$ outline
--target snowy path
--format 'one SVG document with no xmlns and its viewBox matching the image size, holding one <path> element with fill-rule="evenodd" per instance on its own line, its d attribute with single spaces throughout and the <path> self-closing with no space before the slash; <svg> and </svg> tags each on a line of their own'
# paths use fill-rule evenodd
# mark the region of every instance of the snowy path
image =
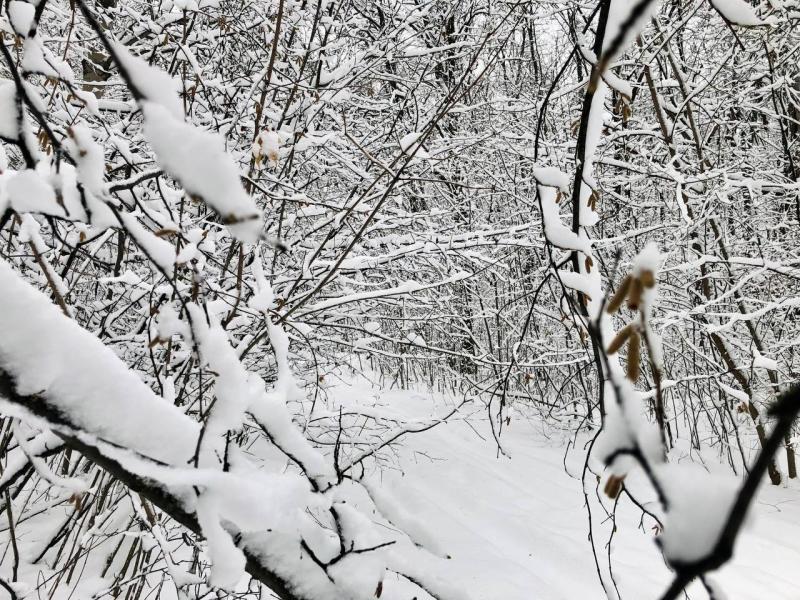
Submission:
<svg viewBox="0 0 800 600">
<path fill-rule="evenodd" d="M 467 589 L 474 600 L 567 600 L 605 598 L 597 579 L 587 535 L 587 517 L 579 481 L 564 473 L 562 441 L 547 438 L 522 418 L 517 418 L 503 434 L 503 441 L 512 458 L 498 458 L 487 425 L 479 412 L 469 425 L 456 421 L 417 435 L 401 455 L 402 472 L 386 472 L 382 479 L 396 499 L 426 524 L 452 559 L 442 563 L 448 578 Z M 800 599 L 800 489 L 763 488 L 754 519 L 738 543 L 734 562 L 713 577 L 732 600 Z M 670 576 L 653 542 L 653 532 L 639 529 L 640 512 L 627 503 L 621 503 L 613 554 L 614 573 L 623 599 L 640 600 L 656 599 L 665 588 Z M 430 414 L 430 395 L 395 391 L 380 393 L 382 401 L 407 414 Z M 601 560 L 607 560 L 604 549 L 608 529 L 599 529 Z M 701 588 L 692 588 L 690 598 L 707 598 Z"/>
</svg>

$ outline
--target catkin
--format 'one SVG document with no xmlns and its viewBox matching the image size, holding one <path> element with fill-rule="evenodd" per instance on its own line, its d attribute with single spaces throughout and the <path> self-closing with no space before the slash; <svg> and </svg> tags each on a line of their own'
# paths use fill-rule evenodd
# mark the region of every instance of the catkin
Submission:
<svg viewBox="0 0 800 600">
<path fill-rule="evenodd" d="M 607 312 L 612 315 L 618 311 L 625 299 L 628 293 L 632 279 L 630 274 L 623 279 L 614 295 L 611 299 L 607 307 Z"/>
<path fill-rule="evenodd" d="M 638 310 L 641 301 L 643 290 L 642 281 L 638 278 L 632 278 L 628 298 L 628 308 L 632 310 Z"/>
<path fill-rule="evenodd" d="M 623 482 L 625 477 L 621 476 L 611 475 L 608 479 L 604 487 L 604 492 L 609 498 L 616 499 L 621 491 Z"/>
<path fill-rule="evenodd" d="M 628 339 L 633 331 L 633 325 L 629 324 L 621 329 L 612 340 L 606 352 L 610 355 L 616 354 Z"/>
<path fill-rule="evenodd" d="M 635 383 L 638 379 L 639 375 L 640 359 L 640 338 L 638 332 L 634 331 L 629 337 L 628 346 L 627 377 L 630 381 Z"/>
</svg>

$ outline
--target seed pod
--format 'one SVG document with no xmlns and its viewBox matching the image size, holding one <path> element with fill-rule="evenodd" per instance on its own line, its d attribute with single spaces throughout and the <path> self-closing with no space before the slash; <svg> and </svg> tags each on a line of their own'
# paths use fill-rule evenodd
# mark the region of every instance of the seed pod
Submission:
<svg viewBox="0 0 800 600">
<path fill-rule="evenodd" d="M 643 289 L 642 283 L 639 278 L 633 278 L 630 287 L 627 304 L 629 309 L 634 310 L 638 310 L 641 301 Z"/>
<path fill-rule="evenodd" d="M 616 335 L 608 347 L 607 352 L 610 355 L 616 354 L 634 331 L 633 324 L 629 324 L 621 329 Z"/>
<path fill-rule="evenodd" d="M 612 315 L 618 311 L 625 299 L 628 293 L 632 279 L 630 275 L 627 275 L 622 281 L 616 292 L 610 301 L 607 307 L 607 312 Z"/>
<path fill-rule="evenodd" d="M 656 282 L 654 273 L 650 270 L 644 270 L 640 275 L 640 279 L 644 287 L 649 289 L 654 287 Z"/>
<path fill-rule="evenodd" d="M 559 204 L 561 200 L 562 196 L 562 194 L 560 190 L 558 190 L 556 194 L 555 201 L 556 204 Z"/>
<path fill-rule="evenodd" d="M 593 265 L 593 261 L 591 257 L 587 256 L 585 259 L 585 269 L 587 273 L 591 273 L 591 268 Z"/>
<path fill-rule="evenodd" d="M 640 338 L 638 333 L 634 331 L 629 337 L 628 346 L 628 351 L 627 370 L 626 375 L 629 380 L 634 383 L 638 380 L 640 369 Z"/>
<path fill-rule="evenodd" d="M 626 476 L 621 476 L 611 475 L 608 479 L 604 488 L 604 492 L 609 498 L 616 499 L 621 491 L 623 482 Z"/>
</svg>

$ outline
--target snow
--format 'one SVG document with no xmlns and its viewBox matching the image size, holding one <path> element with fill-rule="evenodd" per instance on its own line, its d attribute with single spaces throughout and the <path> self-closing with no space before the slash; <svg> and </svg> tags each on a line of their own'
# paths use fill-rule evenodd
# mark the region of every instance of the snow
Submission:
<svg viewBox="0 0 800 600">
<path fill-rule="evenodd" d="M 421 147 L 420 139 L 424 136 L 424 132 L 411 132 L 403 136 L 399 141 L 399 143 L 401 150 L 404 154 L 411 155 L 413 154 L 415 158 L 425 159 L 430 158 L 430 154 Z"/>
<path fill-rule="evenodd" d="M 663 258 L 657 245 L 653 242 L 648 242 L 635 258 L 632 265 L 632 275 L 640 279 L 642 283 L 642 292 L 639 307 L 642 317 L 642 324 L 652 341 L 657 341 L 656 336 L 651 327 L 651 316 L 658 294 L 658 274 Z M 653 349 L 657 351 L 658 364 L 661 364 L 660 353 L 660 344 L 653 343 Z"/>
<path fill-rule="evenodd" d="M 562 191 L 567 192 L 569 185 L 569 178 L 567 174 L 555 167 L 535 167 L 532 171 L 534 177 L 539 185 L 557 188 Z"/>
<path fill-rule="evenodd" d="M 304 315 L 320 311 L 328 308 L 369 299 L 395 296 L 407 294 L 426 289 L 436 288 L 440 286 L 469 278 L 472 274 L 461 271 L 436 283 L 425 285 L 419 283 L 415 281 L 406 281 L 394 287 L 370 291 L 353 293 L 321 301 L 307 307 L 302 311 Z"/>
<path fill-rule="evenodd" d="M 70 82 L 74 81 L 74 74 L 70 66 L 64 61 L 56 56 L 35 37 L 25 39 L 23 46 L 23 57 L 21 65 L 23 70 L 32 73 L 36 73 Z"/>
<path fill-rule="evenodd" d="M 379 483 L 381 493 L 391 497 L 391 503 L 413 516 L 412 539 L 420 528 L 436 537 L 437 552 L 450 559 L 429 558 L 427 565 L 444 579 L 467 589 L 472 600 L 530 600 L 532 591 L 543 600 L 603 599 L 587 537 L 587 515 L 580 481 L 583 453 L 564 449 L 568 436 L 544 428 L 523 408 L 512 412 L 512 422 L 504 431 L 502 441 L 512 458 L 498 457 L 482 403 L 472 408 L 469 424 L 459 419 L 415 436 L 400 450 L 395 467 L 376 474 L 368 489 Z M 766 596 L 791 599 L 800 585 L 800 572 L 793 566 L 800 558 L 800 503 L 795 484 L 789 489 L 763 486 L 748 525 L 742 533 L 732 562 L 713 575 L 717 585 L 738 600 L 760 600 Z M 647 516 L 639 529 L 640 512 L 623 498 L 618 505 L 611 561 L 622 598 L 657 600 L 673 577 L 659 554 L 653 520 Z M 704 516 L 707 520 L 698 526 L 706 533 L 719 523 L 734 479 L 714 473 L 707 480 L 698 473 L 681 485 L 683 464 L 662 466 L 665 480 L 672 477 L 677 488 L 675 510 L 666 520 L 682 529 L 667 536 L 668 545 Z M 349 407 L 355 398 L 367 398 L 376 395 L 407 416 L 425 414 L 449 405 L 455 399 L 422 389 L 411 391 L 378 389 L 361 382 L 350 388 L 350 382 L 332 390 L 334 398 Z M 610 528 L 600 507 L 594 505 L 597 546 L 603 566 Z M 401 579 L 388 574 L 383 586 L 386 598 L 411 598 L 391 594 L 405 588 Z M 689 587 L 690 597 L 704 597 L 698 583 Z M 586 489 L 594 497 L 593 474 Z M 675 454 L 670 461 L 680 462 L 688 457 Z M 695 503 L 703 510 L 696 514 L 689 508 Z M 642 501 L 653 502 L 653 495 L 643 494 Z M 577 446 L 581 448 L 586 440 L 579 436 Z M 644 486 L 640 479 L 630 485 Z M 384 510 L 391 519 L 392 507 Z"/>
<path fill-rule="evenodd" d="M 210 433 L 216 435 L 241 428 L 246 410 L 251 412 L 277 446 L 294 458 L 308 475 L 317 479 L 321 487 L 325 487 L 333 477 L 332 471 L 321 454 L 314 449 L 291 420 L 286 403 L 302 396 L 293 379 L 288 361 L 288 338 L 280 327 L 270 323 L 269 333 L 278 365 L 278 378 L 272 391 L 266 392 L 264 382 L 257 374 L 248 372 L 240 361 L 225 332 L 218 323 L 206 324 L 202 310 L 195 306 L 189 308 L 193 318 L 194 333 L 202 358 L 216 375 L 215 394 L 217 399 L 207 425 Z"/>
<path fill-rule="evenodd" d="M 89 113 L 93 116 L 100 117 L 99 106 L 99 101 L 94 92 L 87 90 L 72 89 L 72 93 L 79 101 L 83 103 Z"/>
<path fill-rule="evenodd" d="M 236 236 L 245 241 L 255 241 L 260 236 L 262 225 L 262 213 L 247 194 L 242 186 L 238 169 L 224 148 L 224 141 L 219 135 L 202 131 L 175 118 L 162 104 L 144 101 L 142 109 L 145 118 L 144 133 L 157 155 L 159 163 L 163 169 L 177 179 L 189 194 L 198 196 L 208 204 L 222 217 L 223 221 Z"/>
<path fill-rule="evenodd" d="M 411 132 L 400 138 L 399 143 L 400 147 L 403 152 L 409 153 L 411 148 L 414 146 L 418 139 L 422 136 L 422 132 Z"/>
<path fill-rule="evenodd" d="M 750 400 L 749 396 L 744 392 L 731 387 L 721 382 L 718 382 L 719 387 L 729 395 L 736 400 L 740 402 L 749 402 Z"/>
<path fill-rule="evenodd" d="M 588 240 L 576 234 L 562 222 L 559 212 L 559 205 L 556 201 L 557 195 L 555 188 L 545 185 L 539 185 L 538 187 L 544 230 L 547 241 L 559 248 L 567 250 L 578 250 L 588 254 L 591 252 L 591 245 Z"/>
<path fill-rule="evenodd" d="M 645 420 L 642 408 L 638 395 L 630 381 L 620 375 L 618 362 L 610 359 L 609 363 L 612 367 L 616 388 L 606 382 L 606 393 L 608 398 L 614 398 L 617 390 L 620 394 L 619 402 L 609 402 L 606 407 L 607 415 L 603 428 L 595 443 L 595 457 L 607 464 L 609 458 L 621 450 L 630 450 L 637 444 L 645 456 L 656 466 L 663 460 L 660 437 L 655 426 Z M 636 468 L 635 463 L 625 454 L 618 456 L 608 467 L 609 472 L 621 476 Z"/>
<path fill-rule="evenodd" d="M 643 272 L 648 271 L 654 274 L 658 272 L 662 261 L 662 256 L 657 245 L 653 242 L 648 242 L 643 249 L 637 254 L 633 264 L 633 271 L 636 276 L 640 276 Z"/>
<path fill-rule="evenodd" d="M 603 597 L 587 538 L 587 516 L 580 479 L 583 451 L 564 449 L 570 435 L 543 427 L 526 407 L 511 408 L 512 422 L 504 429 L 503 442 L 512 458 L 498 457 L 482 403 L 476 403 L 464 414 L 445 424 L 415 435 L 389 455 L 388 470 L 366 463 L 366 491 L 390 524 L 375 526 L 381 517 L 364 510 L 368 501 L 355 481 L 336 488 L 329 499 L 340 518 L 344 536 L 357 549 L 394 541 L 391 545 L 369 554 L 348 556 L 330 570 L 336 584 L 326 579 L 306 556 L 298 561 L 294 522 L 321 557 L 333 557 L 339 550 L 313 523 L 288 514 L 276 518 L 274 512 L 302 503 L 301 486 L 274 497 L 265 491 L 278 489 L 278 484 L 234 457 L 234 472 L 147 467 L 155 478 L 176 485 L 192 481 L 204 489 L 195 505 L 205 539 L 204 554 L 212 559 L 211 583 L 224 589 L 241 591 L 244 560 L 226 525 L 231 519 L 245 527 L 239 545 L 270 561 L 278 572 L 293 573 L 293 588 L 312 598 L 371 598 L 380 580 L 383 600 L 423 598 L 406 577 L 417 580 L 445 600 L 529 600 L 532 590 L 544 600 Z M 762 488 L 750 527 L 743 532 L 733 562 L 715 574 L 715 584 L 741 600 L 759 600 L 766 595 L 790 598 L 800 583 L 800 575 L 792 567 L 800 558 L 800 508 L 795 489 Z M 699 534 L 717 532 L 736 480 L 681 463 L 685 455 L 675 454 L 670 465 L 659 466 L 659 476 L 674 499 L 659 540 L 670 557 L 687 559 L 707 548 Z M 640 512 L 623 498 L 617 507 L 611 561 L 622 596 L 656 600 L 672 577 L 659 554 L 652 518 L 645 517 L 639 529 Z M 361 380 L 348 380 L 329 389 L 331 404 L 369 412 L 373 397 L 391 406 L 395 417 L 413 420 L 451 408 L 460 399 L 422 389 L 409 391 L 375 388 Z M 594 498 L 596 544 L 605 566 L 605 545 L 613 524 L 604 521 Z M 44 433 L 27 444 L 31 452 L 49 447 L 54 437 Z M 163 410 L 147 426 L 157 430 L 173 407 L 156 398 Z M 109 586 L 86 576 L 79 589 Z M 419 549 L 406 542 L 396 528 L 406 530 Z M 593 499 L 594 475 L 588 475 L 587 490 Z M 157 528 L 152 530 L 153 543 L 164 545 Z M 116 396 L 102 398 L 116 412 Z M 177 573 L 180 581 L 196 581 L 193 575 Z M 583 448 L 587 438 L 580 434 L 575 447 Z M 0 268 L 0 284 L 12 283 Z M 630 486 L 642 486 L 631 474 Z M 120 456 L 131 467 L 136 459 Z M 8 302 L 1 297 L 1 316 Z M 262 533 L 265 527 L 277 527 L 270 533 Z M 653 499 L 640 491 L 643 502 Z M 165 454 L 175 447 L 165 443 Z M 168 571 L 178 570 L 170 561 Z M 0 340 L 0 353 L 7 342 Z"/>
<path fill-rule="evenodd" d="M 663 533 L 658 538 L 668 562 L 691 562 L 707 556 L 713 548 L 727 519 L 738 489 L 738 481 L 734 476 L 707 472 L 700 464 L 667 464 L 659 466 L 656 473 L 669 501 L 669 507 L 666 514 Z"/>
<path fill-rule="evenodd" d="M 253 144 L 252 151 L 253 156 L 257 163 L 261 162 L 265 157 L 273 167 L 277 167 L 279 159 L 280 138 L 277 132 L 268 130 L 261 132 Z"/>
<path fill-rule="evenodd" d="M 598 290 L 594 289 L 593 281 L 582 273 L 576 273 L 571 271 L 559 270 L 558 272 L 558 276 L 565 286 L 569 288 L 580 292 L 591 298 L 596 297 Z"/>
<path fill-rule="evenodd" d="M 220 525 L 218 515 L 218 506 L 209 494 L 201 494 L 197 501 L 196 507 L 198 519 L 205 537 L 209 556 L 212 565 L 209 583 L 214 586 L 231 591 L 235 591 L 236 585 L 245 574 L 246 559 L 241 550 L 236 547 L 231 537 Z"/>
<path fill-rule="evenodd" d="M 0 486 L 3 486 L 27 466 L 31 457 L 36 457 L 48 450 L 61 447 L 64 443 L 56 435 L 48 431 L 38 434 L 33 438 L 28 440 L 24 452 L 17 452 L 9 451 L 6 457 L 6 462 L 0 481 Z"/>
<path fill-rule="evenodd" d="M 364 324 L 364 330 L 371 334 L 376 334 L 382 329 L 379 323 L 371 321 Z"/>
<path fill-rule="evenodd" d="M 105 191 L 104 186 L 105 157 L 102 149 L 92 136 L 91 130 L 85 124 L 75 124 L 69 130 L 69 141 L 67 145 L 77 166 L 79 180 L 86 189 L 99 198 L 103 196 Z"/>
<path fill-rule="evenodd" d="M 348 75 L 351 74 L 357 59 L 346 61 L 332 69 L 322 67 L 319 76 L 319 82 L 320 86 L 328 86 L 334 83 Z"/>
<path fill-rule="evenodd" d="M 19 212 L 39 212 L 47 214 L 63 215 L 64 211 L 56 202 L 55 191 L 35 170 L 27 169 L 22 171 L 14 173 L 9 172 L 3 179 L 4 187 L 0 187 L 0 206 L 4 211 L 7 204 Z"/>
<path fill-rule="evenodd" d="M 21 280 L 5 261 L 0 260 L 0 313 L 0 364 L 14 376 L 20 394 L 47 394 L 49 402 L 69 416 L 74 425 L 88 431 L 94 431 L 103 438 L 133 449 L 144 455 L 166 462 L 182 463 L 193 455 L 196 440 L 197 424 L 157 396 L 107 347 L 91 334 L 63 315 L 48 297 Z M 9 408 L 7 402 L 2 402 L 5 410 Z"/>
<path fill-rule="evenodd" d="M 447 553 L 442 547 L 435 534 L 435 530 L 429 529 L 425 524 L 393 497 L 387 486 L 381 484 L 379 479 L 375 477 L 375 481 L 361 480 L 368 492 L 370 497 L 382 514 L 394 525 L 407 534 L 416 545 L 442 558 L 447 558 Z"/>
<path fill-rule="evenodd" d="M 610 7 L 606 27 L 603 46 L 605 51 L 617 35 L 622 24 L 632 13 L 638 2 L 635 0 L 611 0 Z M 644 7 L 639 16 L 629 28 L 625 32 L 623 42 L 620 47 L 620 51 L 624 50 L 643 28 L 648 21 L 652 18 L 659 7 L 660 3 L 654 0 L 650 0 Z M 605 92 L 601 95 L 605 96 Z"/>
<path fill-rule="evenodd" d="M 263 10 L 232 24 L 217 0 L 170 0 L 147 15 L 124 3 L 90 8 L 108 35 L 132 45 L 106 44 L 120 68 L 107 82 L 69 83 L 86 52 L 106 39 L 63 3 L 47 4 L 39 34 L 31 30 L 38 1 L 9 0 L 0 24 L 25 85 L 0 84 L 0 214 L 4 214 L 0 276 L 0 367 L 29 398 L 0 398 L 0 490 L 12 493 L 0 516 L 0 585 L 11 572 L 8 534 L 15 519 L 24 550 L 15 587 L 55 600 L 137 595 L 172 600 L 218 596 L 270 596 L 244 572 L 261 561 L 304 600 L 429 600 L 424 588 L 441 600 L 658 598 L 671 576 L 664 564 L 697 559 L 711 548 L 759 440 L 742 402 L 763 412 L 754 422 L 768 428 L 769 375 L 790 386 L 797 333 L 786 328 L 799 301 L 775 278 L 797 277 L 786 211 L 777 210 L 798 186 L 781 171 L 780 148 L 763 143 L 749 152 L 706 130 L 719 98 L 770 114 L 768 92 L 795 83 L 763 64 L 742 76 L 734 47 L 708 43 L 698 71 L 670 54 L 683 40 L 691 53 L 699 34 L 734 39 L 714 8 L 736 25 L 779 25 L 743 33 L 740 49 L 767 33 L 778 66 L 794 13 L 741 0 L 715 0 L 629 52 L 629 43 L 660 3 L 610 0 L 605 50 L 633 9 L 645 9 L 596 86 L 587 115 L 586 157 L 569 134 L 588 83 L 560 52 L 562 13 L 553 5 L 493 27 L 494 15 L 478 14 L 453 45 L 435 46 L 441 12 L 432 2 L 398 3 L 382 36 L 363 35 L 377 23 L 367 14 L 285 0 L 283 36 Z M 798 482 L 761 489 L 733 563 L 714 575 L 718 597 L 733 590 L 737 598 L 794 597 L 800 581 Z M 682 90 L 690 92 L 703 117 L 687 131 L 722 144 L 708 169 L 687 169 L 693 138 L 679 135 L 663 144 L 651 109 L 641 106 L 620 124 L 611 102 L 642 88 L 642 66 L 665 64 L 671 72 L 654 74 L 669 114 Z M 537 45 L 542 76 L 564 70 L 544 107 L 526 70 L 505 90 L 502 73 L 473 85 L 478 74 L 492 72 L 496 41 Z M 596 381 L 590 343 L 606 344 L 620 326 L 641 333 L 654 367 L 626 380 L 624 358 L 602 356 L 604 381 Z M 137 493 L 64 446 L 77 439 L 159 488 L 159 494 Z M 692 206 L 719 211 L 721 232 L 707 232 L 709 254 L 691 259 Z M 716 331 L 754 387 L 746 394 L 699 340 Z M 603 310 L 614 283 L 627 275 L 645 287 L 643 301 L 613 314 Z M 652 412 L 664 389 L 675 446 L 666 451 Z M 588 65 L 595 64 L 591 27 L 576 42 Z M 692 285 L 705 273 L 717 297 L 699 299 Z M 750 120 L 741 135 L 758 146 L 765 124 Z M 764 351 L 757 350 L 741 320 L 764 333 Z M 600 390 L 605 392 L 605 414 L 585 415 Z M 423 379 L 440 391 L 395 389 Z M 624 482 L 624 493 L 611 499 L 603 484 Z M 742 197 L 758 219 L 750 223 L 737 207 Z M 352 377 L 354 369 L 365 370 L 380 386 Z M 643 516 L 632 497 L 657 515 Z M 667 299 L 655 312 L 658 287 Z M 41 547 L 43 560 L 25 562 Z"/>
<path fill-rule="evenodd" d="M 25 2 L 18 0 L 12 0 L 8 5 L 8 14 L 11 26 L 18 35 L 25 37 L 29 32 L 34 19 L 35 7 L 33 3 Z"/>
<path fill-rule="evenodd" d="M 183 108 L 178 95 L 177 83 L 167 74 L 132 55 L 122 45 L 114 44 L 114 51 L 137 93 L 137 99 L 144 117 L 144 133 L 156 154 L 161 167 L 181 183 L 186 192 L 203 200 L 217 212 L 233 234 L 244 241 L 255 241 L 260 237 L 262 225 L 262 213 L 242 187 L 239 171 L 231 156 L 226 152 L 224 139 L 218 134 L 201 130 L 183 121 Z"/>
<path fill-rule="evenodd" d="M 758 349 L 753 348 L 753 361 L 752 365 L 754 369 L 756 368 L 770 370 L 774 371 L 778 371 L 779 367 L 777 361 L 761 354 Z"/>
<path fill-rule="evenodd" d="M 113 47 L 115 55 L 138 92 L 144 100 L 158 104 L 174 117 L 178 119 L 183 119 L 183 108 L 178 95 L 180 87 L 178 82 L 162 70 L 152 66 L 142 59 L 133 55 L 122 45 L 114 42 Z"/>
<path fill-rule="evenodd" d="M 19 130 L 17 118 L 17 101 L 16 88 L 13 82 L 9 80 L 0 79 L 0 137 L 8 139 L 17 139 L 19 136 Z"/>
<path fill-rule="evenodd" d="M 167 241 L 155 235 L 144 227 L 139 221 L 136 214 L 131 213 L 119 212 L 119 217 L 125 229 L 133 238 L 139 246 L 154 263 L 170 278 L 174 273 L 175 253 L 175 248 Z"/>
<path fill-rule="evenodd" d="M 86 492 L 89 488 L 88 484 L 78 477 L 61 477 L 53 473 L 45 460 L 38 456 L 44 448 L 40 443 L 30 447 L 25 439 L 25 435 L 20 430 L 19 423 L 13 423 L 12 430 L 22 452 L 26 455 L 37 472 L 41 477 L 53 486 L 57 488 L 62 488 L 73 494 L 81 494 Z M 46 433 L 41 435 L 49 435 Z"/>
<path fill-rule="evenodd" d="M 735 25 L 746 26 L 755 26 L 766 25 L 767 23 L 758 17 L 752 6 L 744 0 L 710 0 L 713 7 L 726 19 Z"/>
<path fill-rule="evenodd" d="M 455 49 L 463 47 L 465 44 L 461 42 L 454 43 L 435 47 L 425 47 L 413 44 L 406 47 L 403 51 L 403 56 L 407 58 L 424 56 L 437 53 Z"/>
<path fill-rule="evenodd" d="M 335 581 L 339 582 L 353 598 L 364 597 L 364 590 L 376 590 L 384 575 L 385 567 L 384 550 L 366 554 L 367 561 L 361 561 L 357 555 L 350 556 L 339 562 L 331 574 Z M 373 547 L 391 540 L 388 535 L 373 527 L 370 519 L 345 501 L 333 503 L 331 509 L 336 514 L 345 547 L 358 549 Z M 351 564 L 356 562 L 360 564 Z"/>
<path fill-rule="evenodd" d="M 42 267 L 47 270 L 47 276 L 55 288 L 62 297 L 66 296 L 68 290 L 60 276 L 55 272 L 47 258 L 49 250 L 40 234 L 40 225 L 31 214 L 22 214 L 21 219 L 20 228 L 18 237 L 21 242 L 30 244 L 37 252 L 42 263 Z"/>
<path fill-rule="evenodd" d="M 214 390 L 216 399 L 207 422 L 207 428 L 212 438 L 231 430 L 237 430 L 241 428 L 250 399 L 259 386 L 260 380 L 255 374 L 249 374 L 242 364 L 230 343 L 227 335 L 215 318 L 208 325 L 203 310 L 198 306 L 190 306 L 189 310 L 192 317 L 194 338 L 197 344 L 199 353 L 203 361 L 215 375 Z"/>
</svg>

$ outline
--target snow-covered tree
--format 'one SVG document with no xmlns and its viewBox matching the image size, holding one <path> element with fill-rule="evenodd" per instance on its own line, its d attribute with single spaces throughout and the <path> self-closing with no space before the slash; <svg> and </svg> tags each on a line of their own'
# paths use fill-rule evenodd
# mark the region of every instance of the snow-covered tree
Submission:
<svg viewBox="0 0 800 600">
<path fill-rule="evenodd" d="M 13 597 L 179 597 L 322 599 L 392 597 L 468 598 L 468 587 L 444 577 L 434 524 L 424 524 L 382 487 L 382 474 L 397 467 L 397 451 L 449 420 L 485 420 L 498 456 L 509 457 L 503 434 L 520 417 L 566 438 L 584 466 L 574 493 L 586 499 L 596 570 L 608 598 L 619 597 L 609 538 L 607 564 L 597 557 L 603 535 L 613 536 L 620 495 L 657 526 L 659 548 L 675 579 L 664 598 L 674 598 L 696 577 L 717 594 L 706 573 L 726 563 L 762 476 L 778 486 L 796 478 L 793 421 L 797 408 L 800 208 L 800 5 L 794 0 L 531 2 L 475 0 L 159 0 L 8 0 L 0 9 L 0 499 L 7 523 L 0 531 L 0 586 Z M 335 397 L 332 385 L 367 376 L 383 388 L 424 389 L 456 400 L 408 415 L 383 402 Z M 732 473 L 723 483 L 696 473 L 696 456 L 713 456 Z"/>
</svg>

